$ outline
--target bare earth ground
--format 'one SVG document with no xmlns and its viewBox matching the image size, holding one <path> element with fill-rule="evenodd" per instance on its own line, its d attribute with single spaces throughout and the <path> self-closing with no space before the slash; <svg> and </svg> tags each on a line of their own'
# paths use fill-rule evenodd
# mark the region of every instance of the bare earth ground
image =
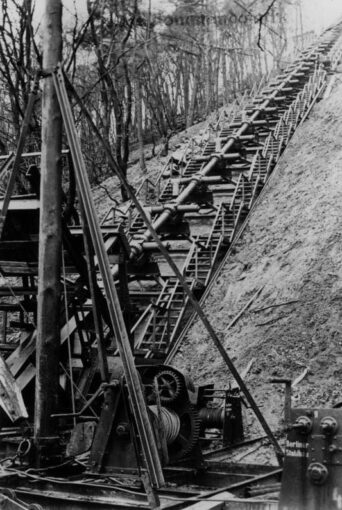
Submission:
<svg viewBox="0 0 342 510">
<path fill-rule="evenodd" d="M 274 431 L 281 431 L 283 423 L 283 391 L 281 387 L 269 384 L 268 379 L 274 377 L 287 377 L 294 380 L 308 369 L 306 376 L 294 389 L 293 406 L 331 406 L 342 400 L 342 123 L 342 86 L 340 81 L 329 98 L 317 105 L 304 125 L 298 128 L 261 200 L 255 210 L 244 234 L 237 244 L 236 253 L 230 257 L 206 301 L 205 311 L 239 370 L 243 370 L 250 361 L 254 360 L 246 379 L 248 386 Z M 222 387 L 228 384 L 231 378 L 202 325 L 197 322 L 190 330 L 174 362 L 179 367 L 188 370 L 197 382 L 214 382 Z M 227 334 L 224 329 L 262 285 L 263 290 L 251 307 Z M 256 309 L 294 300 L 298 302 L 261 311 Z M 254 417 L 248 412 L 250 432 L 256 432 Z M 267 453 L 263 461 L 268 461 L 270 457 Z"/>
<path fill-rule="evenodd" d="M 165 158 L 159 155 L 162 148 L 160 144 L 156 146 L 155 150 L 156 156 L 151 158 L 152 145 L 145 145 L 146 168 L 147 170 L 146 174 L 142 173 L 138 162 L 139 154 L 137 149 L 131 152 L 128 170 L 128 182 L 137 190 L 144 178 L 148 177 L 153 183 L 168 160 L 169 155 L 181 158 L 191 138 L 199 142 L 209 121 L 213 122 L 216 118 L 216 113 L 212 113 L 207 120 L 196 124 L 185 130 L 171 137 L 169 144 L 169 154 Z M 101 220 L 106 212 L 115 205 L 114 199 L 118 201 L 120 208 L 121 196 L 117 177 L 109 177 L 98 186 L 95 186 L 92 190 L 95 204 Z"/>
<path fill-rule="evenodd" d="M 342 400 L 342 247 L 342 116 L 342 85 L 340 80 L 329 98 L 320 102 L 313 110 L 309 118 L 295 133 L 251 218 L 246 230 L 213 287 L 204 307 L 209 318 L 239 370 L 243 371 L 252 360 L 252 364 L 245 381 L 273 430 L 281 435 L 283 427 L 283 409 L 284 393 L 282 387 L 270 384 L 269 379 L 273 377 L 287 377 L 293 380 L 302 375 L 307 374 L 294 388 L 292 402 L 293 406 L 331 406 Z M 231 381 L 231 377 L 201 324 L 197 321 L 190 330 L 173 364 L 189 372 L 196 383 L 215 382 L 216 387 L 226 387 Z M 245 452 L 240 450 L 235 457 L 237 461 L 275 463 L 275 458 L 269 447 L 250 446 Z M 206 123 L 201 123 L 171 139 L 170 148 L 184 147 L 190 136 L 197 136 Z M 104 190 L 97 188 L 93 193 L 101 216 L 113 204 Z M 233 328 L 226 332 L 227 326 L 261 286 L 262 292 Z M 167 158 L 152 158 L 147 163 L 149 176 L 156 176 Z M 245 415 L 249 435 L 262 433 L 253 414 L 248 411 Z M 111 195 L 119 198 L 117 179 L 110 178 L 103 183 Z M 138 171 L 138 164 L 133 164 L 129 171 L 131 182 L 136 188 L 141 178 Z M 258 309 L 289 301 L 297 302 L 259 311 Z"/>
</svg>

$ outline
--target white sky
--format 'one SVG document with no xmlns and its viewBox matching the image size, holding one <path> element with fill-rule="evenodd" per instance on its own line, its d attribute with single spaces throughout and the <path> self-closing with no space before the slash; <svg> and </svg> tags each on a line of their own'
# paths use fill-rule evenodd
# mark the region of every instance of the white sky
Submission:
<svg viewBox="0 0 342 510">
<path fill-rule="evenodd" d="M 342 0 L 302 0 L 303 10 L 303 17 L 304 31 L 315 29 L 315 32 L 319 32 L 342 17 Z M 72 17 L 75 7 L 81 16 L 86 16 L 86 0 L 63 0 L 64 10 L 64 22 L 66 25 Z M 170 4 L 169 0 L 151 0 L 152 9 L 156 9 L 166 13 L 170 8 Z M 41 19 L 44 9 L 45 0 L 36 0 L 37 20 Z M 149 0 L 143 0 L 143 4 L 147 5 Z"/>
<path fill-rule="evenodd" d="M 325 28 L 337 21 L 342 17 L 342 0 L 302 0 L 303 10 L 303 23 L 306 30 L 314 29 L 316 32 L 320 32 Z"/>
</svg>

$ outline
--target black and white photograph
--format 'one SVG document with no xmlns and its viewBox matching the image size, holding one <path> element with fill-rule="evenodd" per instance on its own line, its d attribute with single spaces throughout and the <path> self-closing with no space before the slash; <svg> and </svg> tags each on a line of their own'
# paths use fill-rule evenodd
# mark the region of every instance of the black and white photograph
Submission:
<svg viewBox="0 0 342 510">
<path fill-rule="evenodd" d="M 342 0 L 0 0 L 0 509 L 13 510 L 342 510 Z"/>
</svg>

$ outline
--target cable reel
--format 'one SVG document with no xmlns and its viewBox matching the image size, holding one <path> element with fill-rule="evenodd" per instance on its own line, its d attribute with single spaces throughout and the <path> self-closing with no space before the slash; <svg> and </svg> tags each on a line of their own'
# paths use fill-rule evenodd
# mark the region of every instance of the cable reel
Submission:
<svg viewBox="0 0 342 510">
<path fill-rule="evenodd" d="M 191 404 L 190 394 L 194 393 L 194 388 L 191 380 L 187 378 L 180 372 L 172 367 L 166 366 L 160 366 L 158 367 L 151 367 L 150 372 L 145 372 L 143 379 L 145 386 L 147 402 L 156 424 L 156 434 L 161 428 L 167 446 L 169 462 L 173 462 L 182 459 L 192 453 L 199 440 L 201 423 L 199 417 L 198 412 L 195 406 Z"/>
<path fill-rule="evenodd" d="M 224 424 L 226 411 L 224 407 L 220 406 L 221 407 L 216 407 L 208 408 L 204 407 L 199 410 L 199 417 L 202 425 L 206 428 L 216 428 L 221 429 Z"/>
<path fill-rule="evenodd" d="M 199 417 L 198 412 L 192 404 L 187 403 L 180 408 L 177 412 L 180 423 L 180 429 L 177 437 L 169 449 L 169 457 L 171 462 L 175 462 L 191 454 L 198 442 L 200 434 L 200 427 L 201 423 Z"/>
<path fill-rule="evenodd" d="M 159 408 L 161 413 L 159 414 L 157 405 L 149 406 L 150 411 L 155 415 L 157 419 L 160 418 L 162 423 L 161 422 L 165 436 L 166 441 L 168 445 L 172 444 L 176 439 L 180 431 L 180 425 L 181 427 L 180 419 L 176 412 L 172 410 L 168 409 L 164 407 Z"/>
</svg>

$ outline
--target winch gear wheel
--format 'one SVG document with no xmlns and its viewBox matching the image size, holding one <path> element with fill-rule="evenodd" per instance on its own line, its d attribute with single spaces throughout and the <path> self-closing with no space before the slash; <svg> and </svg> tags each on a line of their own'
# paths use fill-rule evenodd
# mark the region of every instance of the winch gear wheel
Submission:
<svg viewBox="0 0 342 510">
<path fill-rule="evenodd" d="M 153 383 L 158 385 L 160 402 L 163 404 L 169 404 L 175 402 L 180 395 L 183 389 L 184 385 L 181 377 L 175 372 L 171 370 L 166 369 L 160 371 L 154 376 Z"/>
<path fill-rule="evenodd" d="M 198 412 L 192 404 L 188 403 L 183 406 L 181 410 L 176 410 L 180 420 L 180 430 L 174 442 L 169 447 L 169 457 L 171 464 L 190 455 L 197 444 L 199 439 L 201 423 Z"/>
</svg>

